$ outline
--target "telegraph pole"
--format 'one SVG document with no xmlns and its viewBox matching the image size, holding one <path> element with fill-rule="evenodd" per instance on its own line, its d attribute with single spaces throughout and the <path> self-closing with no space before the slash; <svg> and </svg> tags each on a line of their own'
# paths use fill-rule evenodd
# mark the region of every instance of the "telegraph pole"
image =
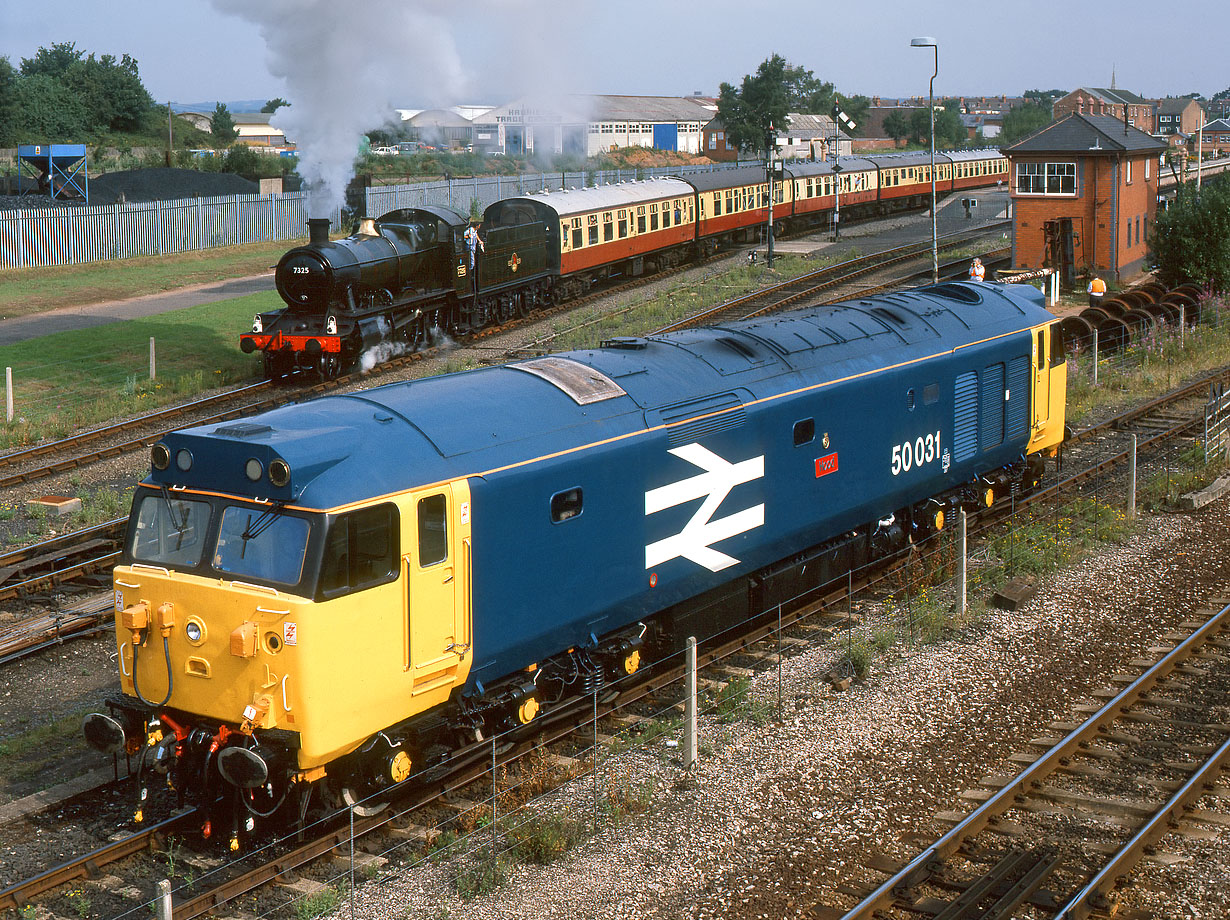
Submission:
<svg viewBox="0 0 1230 920">
<path fill-rule="evenodd" d="M 768 186 L 768 217 L 767 240 L 767 265 L 771 269 L 773 264 L 774 252 L 773 217 L 775 170 L 775 154 L 776 140 L 774 127 L 771 122 L 766 137 L 767 156 L 766 167 L 766 175 Z"/>
</svg>

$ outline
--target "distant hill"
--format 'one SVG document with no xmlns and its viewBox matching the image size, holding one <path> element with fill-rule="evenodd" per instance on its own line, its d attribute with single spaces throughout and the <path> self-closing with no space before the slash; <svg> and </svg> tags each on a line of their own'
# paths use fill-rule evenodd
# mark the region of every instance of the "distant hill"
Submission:
<svg viewBox="0 0 1230 920">
<path fill-rule="evenodd" d="M 230 113 L 258 113 L 269 100 L 265 99 L 254 100 L 224 101 L 223 103 Z M 216 108 L 217 100 L 213 101 L 189 103 L 170 103 L 171 110 L 176 113 L 180 113 L 188 111 L 206 113 L 212 113 Z"/>
</svg>

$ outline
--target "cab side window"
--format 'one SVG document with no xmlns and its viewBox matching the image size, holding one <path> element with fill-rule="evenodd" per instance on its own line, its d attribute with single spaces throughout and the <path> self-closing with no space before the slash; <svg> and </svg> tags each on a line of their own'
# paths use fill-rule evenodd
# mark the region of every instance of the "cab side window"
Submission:
<svg viewBox="0 0 1230 920">
<path fill-rule="evenodd" d="M 388 503 L 340 515 L 331 525 L 326 539 L 318 587 L 320 593 L 330 595 L 361 589 L 389 582 L 397 577 L 400 552 L 398 541 L 399 517 L 396 506 Z"/>
</svg>

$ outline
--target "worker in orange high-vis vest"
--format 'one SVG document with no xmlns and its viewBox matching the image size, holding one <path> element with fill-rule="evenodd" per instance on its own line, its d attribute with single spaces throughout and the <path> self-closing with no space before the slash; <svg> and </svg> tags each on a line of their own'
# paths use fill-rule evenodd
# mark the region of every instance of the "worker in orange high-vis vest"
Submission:
<svg viewBox="0 0 1230 920">
<path fill-rule="evenodd" d="M 1106 284 L 1099 276 L 1094 276 L 1089 283 L 1087 289 L 1090 306 L 1097 306 L 1101 303 L 1106 292 Z"/>
<path fill-rule="evenodd" d="M 970 265 L 969 274 L 969 280 L 982 282 L 985 277 L 985 269 L 979 258 L 975 257 Z"/>
</svg>

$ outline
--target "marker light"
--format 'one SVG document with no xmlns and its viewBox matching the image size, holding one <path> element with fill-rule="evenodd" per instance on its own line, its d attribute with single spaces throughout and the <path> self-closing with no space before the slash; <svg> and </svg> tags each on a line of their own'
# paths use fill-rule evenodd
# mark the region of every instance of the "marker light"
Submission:
<svg viewBox="0 0 1230 920">
<path fill-rule="evenodd" d="M 263 473 L 263 467 L 260 461 L 255 458 L 249 458 L 245 465 L 245 475 L 251 481 L 255 482 L 259 481 Z"/>
<path fill-rule="evenodd" d="M 190 642 L 196 643 L 200 641 L 202 636 L 202 632 L 200 624 L 194 621 L 189 621 L 185 627 L 185 633 Z"/>
<path fill-rule="evenodd" d="M 193 458 L 191 453 L 187 448 L 179 450 L 176 454 L 176 465 L 179 470 L 183 472 L 187 472 L 192 468 L 193 462 Z"/>
<path fill-rule="evenodd" d="M 157 443 L 151 447 L 151 463 L 154 469 L 161 470 L 165 470 L 169 467 L 170 461 L 170 452 L 166 445 L 161 443 Z"/>
<path fill-rule="evenodd" d="M 269 479 L 272 484 L 277 487 L 284 487 L 289 483 L 290 477 L 290 470 L 288 465 L 284 460 L 276 459 L 269 464 Z"/>
</svg>

